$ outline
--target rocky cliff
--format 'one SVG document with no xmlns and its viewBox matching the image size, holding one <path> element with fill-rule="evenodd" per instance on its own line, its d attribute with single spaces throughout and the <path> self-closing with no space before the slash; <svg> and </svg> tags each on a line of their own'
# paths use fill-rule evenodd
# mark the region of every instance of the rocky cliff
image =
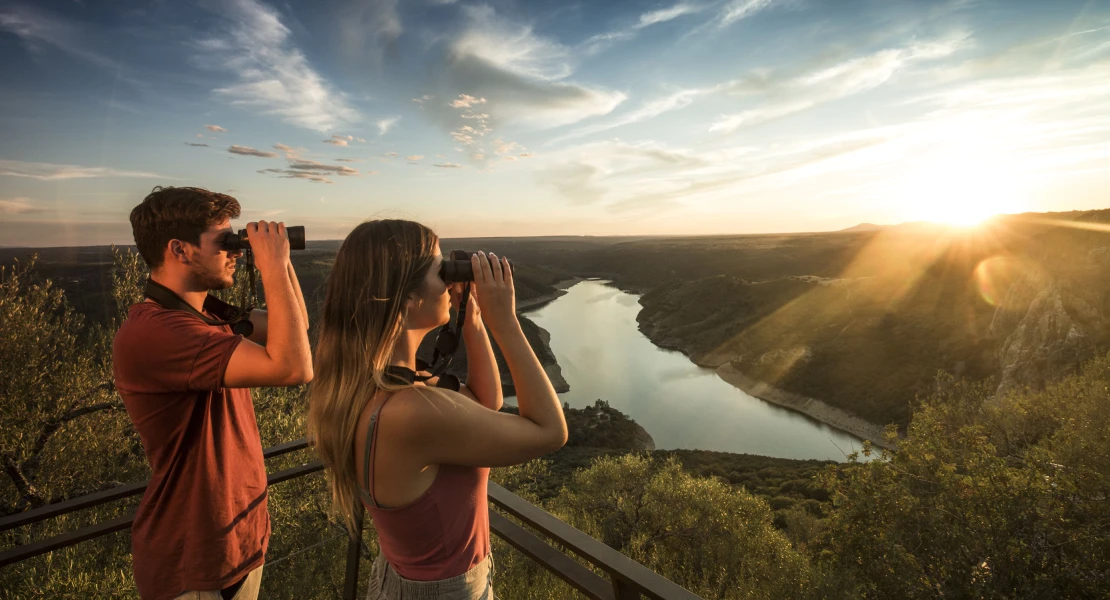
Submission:
<svg viewBox="0 0 1110 600">
<path fill-rule="evenodd" d="M 1048 382 L 1074 370 L 1083 362 L 1105 347 L 1108 323 L 1105 314 L 1098 308 L 1101 303 L 1097 293 L 1081 281 L 1061 280 L 1042 273 L 1028 273 L 1011 285 L 995 314 L 990 327 L 990 334 L 999 341 L 998 360 L 998 394 L 1024 388 L 1040 389 Z M 1091 255 L 1097 258 L 1108 253 L 1102 252 Z"/>
</svg>

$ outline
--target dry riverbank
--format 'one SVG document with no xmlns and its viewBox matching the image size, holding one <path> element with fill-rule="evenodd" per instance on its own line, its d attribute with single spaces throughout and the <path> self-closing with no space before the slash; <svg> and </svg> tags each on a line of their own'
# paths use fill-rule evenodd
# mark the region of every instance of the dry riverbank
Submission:
<svg viewBox="0 0 1110 600">
<path fill-rule="evenodd" d="M 765 383 L 749 378 L 727 362 L 716 369 L 717 373 L 721 379 L 750 395 L 760 399 L 804 414 L 816 420 L 871 442 L 876 446 L 894 449 L 883 441 L 883 427 L 860 418 L 818 400 L 776 388 Z"/>
</svg>

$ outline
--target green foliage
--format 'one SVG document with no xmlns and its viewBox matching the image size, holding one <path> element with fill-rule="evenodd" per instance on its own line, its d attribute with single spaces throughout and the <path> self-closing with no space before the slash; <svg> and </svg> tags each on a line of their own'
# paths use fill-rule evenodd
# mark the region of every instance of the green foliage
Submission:
<svg viewBox="0 0 1110 600">
<path fill-rule="evenodd" d="M 821 560 L 850 579 L 866 598 L 974 597 L 979 598 L 1060 598 L 1103 597 L 1110 583 L 1110 515 L 1105 505 L 1110 489 L 1110 365 L 1109 356 L 1090 363 L 1081 375 L 1070 377 L 1042 392 L 992 397 L 986 385 L 940 379 L 941 390 L 921 407 L 896 453 L 883 453 L 882 459 L 826 472 L 825 481 L 834 491 L 835 510 L 829 520 Z"/>
<path fill-rule="evenodd" d="M 64 293 L 49 281 L 35 281 L 32 271 L 33 261 L 9 269 L 0 267 L 0 364 L 4 365 L 4 377 L 0 379 L 0 423 L 5 434 L 0 441 L 0 456 L 6 476 L 0 489 L 5 514 L 103 488 L 105 482 L 125 480 L 144 471 L 133 458 L 138 444 L 137 436 L 127 434 L 130 428 L 112 382 L 111 361 L 111 329 L 97 325 L 87 328 L 84 319 L 67 304 Z"/>
<path fill-rule="evenodd" d="M 32 261 L 0 272 L 0 364 L 4 364 L 4 377 L 0 379 L 0 421 L 4 435 L 0 443 L 5 475 L 0 490 L 5 515 L 148 477 L 149 472 L 141 446 L 112 384 L 111 339 L 114 326 L 90 325 L 69 305 L 63 292 L 48 281 L 35 279 Z M 0 589 L 17 597 L 59 597 L 116 596 L 133 587 L 126 534 L 115 534 L 4 568 L 0 581 Z M 76 513 L 7 532 L 0 537 L 5 546 L 23 545 L 132 512 L 138 499 L 131 499 L 98 509 Z M 135 276 L 125 257 L 120 255 L 119 277 L 123 280 Z"/>
<path fill-rule="evenodd" d="M 792 548 L 787 538 L 772 525 L 771 511 L 765 502 L 745 492 L 735 490 L 719 480 L 693 477 L 683 471 L 678 461 L 672 459 L 657 465 L 652 459 L 637 455 L 598 459 L 591 468 L 576 473 L 571 484 L 548 506 L 555 515 L 704 598 L 778 598 L 795 596 L 806 591 L 813 576 L 805 557 Z"/>
</svg>

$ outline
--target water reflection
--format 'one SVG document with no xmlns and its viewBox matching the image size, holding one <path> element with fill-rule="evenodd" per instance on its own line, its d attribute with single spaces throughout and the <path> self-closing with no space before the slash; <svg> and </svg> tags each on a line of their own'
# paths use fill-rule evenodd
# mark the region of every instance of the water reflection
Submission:
<svg viewBox="0 0 1110 600">
<path fill-rule="evenodd" d="M 567 294 L 527 315 L 551 334 L 550 345 L 572 390 L 560 396 L 573 407 L 585 407 L 600 398 L 629 415 L 648 430 L 660 449 L 688 448 L 803 459 L 813 458 L 843 460 L 844 455 L 861 447 L 861 440 L 800 414 L 756 399 L 721 380 L 713 370 L 697 367 L 680 353 L 657 348 L 637 329 L 636 316 L 639 310 L 638 298 L 597 281 L 583 281 L 570 288 Z"/>
</svg>

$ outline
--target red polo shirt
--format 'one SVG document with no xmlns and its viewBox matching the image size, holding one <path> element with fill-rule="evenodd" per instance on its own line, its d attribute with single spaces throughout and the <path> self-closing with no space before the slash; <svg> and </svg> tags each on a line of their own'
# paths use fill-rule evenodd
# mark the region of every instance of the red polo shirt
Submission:
<svg viewBox="0 0 1110 600">
<path fill-rule="evenodd" d="M 243 338 L 226 327 L 209 326 L 186 312 L 166 309 L 151 301 L 132 306 L 114 341 L 114 370 L 116 386 L 141 440 L 153 472 L 132 526 L 133 567 L 139 594 L 147 600 L 171 599 L 185 591 L 214 591 L 226 588 L 263 563 L 270 531 L 267 503 L 267 482 L 261 443 L 249 390 L 222 388 L 222 379 L 231 355 Z"/>
</svg>

